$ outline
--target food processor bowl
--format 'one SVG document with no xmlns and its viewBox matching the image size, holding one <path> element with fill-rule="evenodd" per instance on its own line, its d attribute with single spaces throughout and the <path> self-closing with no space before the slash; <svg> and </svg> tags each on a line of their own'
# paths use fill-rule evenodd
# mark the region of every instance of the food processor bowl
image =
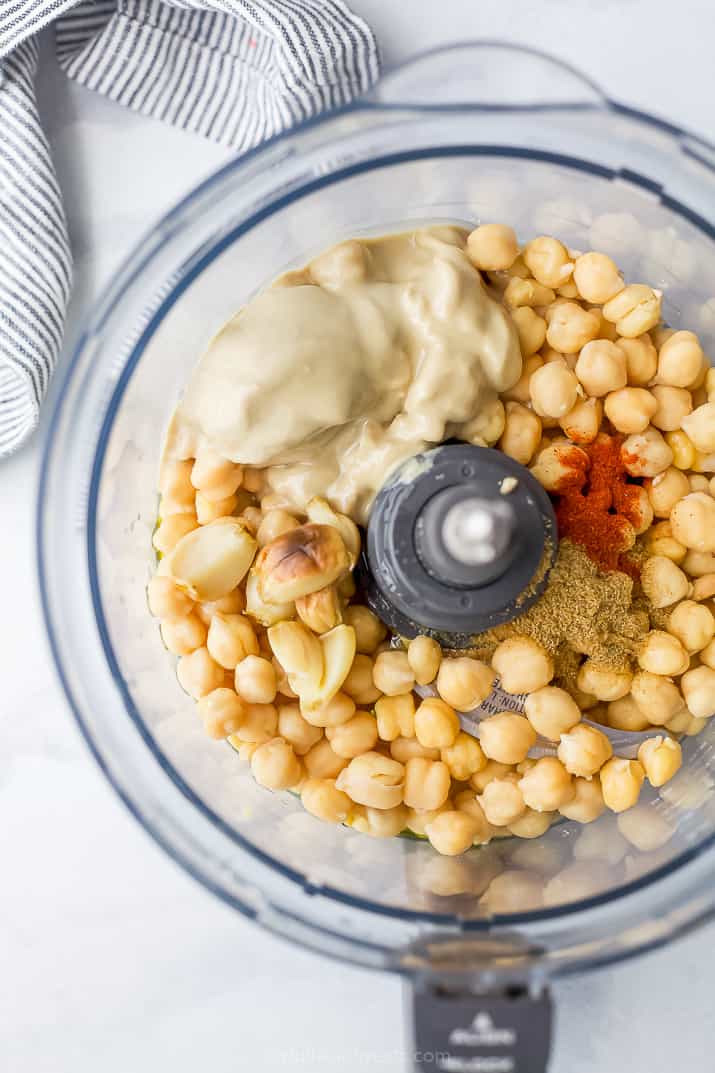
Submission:
<svg viewBox="0 0 715 1073">
<path fill-rule="evenodd" d="M 297 797 L 262 790 L 232 747 L 205 737 L 192 700 L 183 693 L 146 604 L 145 588 L 154 567 L 151 538 L 157 515 L 157 474 L 164 427 L 191 369 L 217 328 L 273 278 L 340 240 L 436 222 L 508 221 L 523 240 L 547 232 L 578 249 L 599 249 L 612 255 L 629 278 L 662 288 L 665 321 L 699 332 L 706 352 L 715 342 L 715 234 L 709 218 L 715 193 L 715 149 L 696 136 L 612 101 L 570 66 L 530 50 L 491 42 L 473 42 L 420 55 L 383 79 L 365 100 L 293 130 L 224 166 L 158 222 L 120 270 L 88 317 L 77 349 L 66 367 L 45 442 L 38 509 L 39 574 L 51 646 L 68 700 L 97 761 L 129 809 L 171 856 L 214 893 L 270 930 L 327 955 L 405 975 L 412 988 L 419 1068 L 469 1068 L 440 1063 L 439 1054 L 507 1054 L 531 1039 L 529 1073 L 542 1067 L 548 1049 L 549 979 L 653 948 L 710 916 L 715 902 L 715 721 L 697 737 L 684 739 L 684 768 L 661 791 L 647 790 L 625 828 L 611 813 L 587 826 L 562 821 L 534 842 L 505 837 L 457 858 L 440 858 L 426 843 L 405 837 L 382 841 L 321 822 L 304 812 Z"/>
</svg>

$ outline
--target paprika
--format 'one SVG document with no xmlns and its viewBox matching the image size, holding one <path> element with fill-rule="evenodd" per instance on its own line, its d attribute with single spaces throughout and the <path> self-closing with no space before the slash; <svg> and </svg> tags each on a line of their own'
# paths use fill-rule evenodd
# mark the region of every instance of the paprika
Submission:
<svg viewBox="0 0 715 1073">
<path fill-rule="evenodd" d="M 635 530 L 641 523 L 641 485 L 629 478 L 621 461 L 622 436 L 602 434 L 591 444 L 577 447 L 565 452 L 564 461 L 571 470 L 557 489 L 556 514 L 560 538 L 566 537 L 583 547 L 591 559 L 606 570 L 621 570 L 633 577 L 638 577 L 638 566 L 627 555 L 635 540 Z M 583 464 L 583 451 L 588 455 L 588 465 Z"/>
</svg>

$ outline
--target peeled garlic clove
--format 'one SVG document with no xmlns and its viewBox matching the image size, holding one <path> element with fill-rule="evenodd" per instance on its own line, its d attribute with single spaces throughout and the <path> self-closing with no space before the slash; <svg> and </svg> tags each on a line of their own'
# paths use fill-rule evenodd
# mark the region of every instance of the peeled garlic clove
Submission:
<svg viewBox="0 0 715 1073">
<path fill-rule="evenodd" d="M 306 679 L 317 684 L 322 680 L 324 668 L 323 651 L 319 638 L 300 622 L 282 621 L 268 629 L 268 639 L 274 655 L 288 676 L 291 687 L 300 695 L 301 685 Z"/>
<path fill-rule="evenodd" d="M 288 602 L 281 604 L 266 603 L 262 600 L 259 590 L 258 577 L 255 570 L 250 570 L 246 584 L 246 613 L 260 624 L 266 627 L 270 627 L 281 621 L 294 619 L 296 611 L 296 606 L 294 602 Z"/>
<path fill-rule="evenodd" d="M 353 627 L 342 623 L 322 636 L 319 641 L 323 659 L 323 674 L 317 682 L 312 676 L 299 684 L 298 691 L 302 710 L 309 711 L 322 708 L 339 692 L 352 666 L 356 650 L 356 635 Z"/>
<path fill-rule="evenodd" d="M 335 512 L 328 502 L 321 497 L 315 497 L 308 504 L 306 510 L 309 521 L 317 524 L 330 525 L 336 528 L 340 534 L 350 557 L 349 569 L 352 569 L 360 556 L 361 542 L 359 529 L 352 519 L 346 515 Z"/>
<path fill-rule="evenodd" d="M 248 572 L 257 550 L 257 544 L 240 519 L 223 518 L 192 531 L 184 536 L 166 557 L 167 562 L 166 569 L 175 580 L 194 600 L 209 601 L 218 600 L 233 590 Z"/>
<path fill-rule="evenodd" d="M 321 589 L 335 581 L 350 568 L 350 558 L 343 540 L 337 529 L 331 525 L 307 524 L 282 534 L 262 549 L 256 561 L 256 571 L 260 596 L 266 603 L 280 603 L 289 602 Z"/>
</svg>

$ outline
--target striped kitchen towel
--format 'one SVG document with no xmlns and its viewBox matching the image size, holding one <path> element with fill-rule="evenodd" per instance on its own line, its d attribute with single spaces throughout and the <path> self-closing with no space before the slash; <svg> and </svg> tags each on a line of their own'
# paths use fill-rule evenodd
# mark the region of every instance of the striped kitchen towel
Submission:
<svg viewBox="0 0 715 1073">
<path fill-rule="evenodd" d="M 0 458 L 20 446 L 38 424 L 40 406 L 61 347 L 65 313 L 71 287 L 72 267 L 65 215 L 48 145 L 39 121 L 33 85 L 38 59 L 36 33 L 56 18 L 56 55 L 69 77 L 147 116 L 153 116 L 242 151 L 320 111 L 342 105 L 372 86 L 379 68 L 377 44 L 371 29 L 340 0 L 0 0 Z"/>
</svg>

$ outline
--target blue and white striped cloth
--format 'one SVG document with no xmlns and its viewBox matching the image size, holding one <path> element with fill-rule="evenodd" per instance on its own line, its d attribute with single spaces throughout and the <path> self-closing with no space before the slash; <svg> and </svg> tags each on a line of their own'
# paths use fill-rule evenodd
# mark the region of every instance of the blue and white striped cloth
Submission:
<svg viewBox="0 0 715 1073">
<path fill-rule="evenodd" d="M 72 282 L 72 263 L 65 216 L 48 145 L 37 114 L 34 86 L 38 57 L 36 34 L 55 19 L 58 62 L 70 78 L 144 115 L 158 118 L 242 151 L 312 115 L 344 103 L 370 88 L 379 70 L 377 43 L 370 28 L 339 0 L 0 0 L 0 458 L 18 448 L 36 427 L 41 403 L 61 348 L 65 313 Z"/>
</svg>

